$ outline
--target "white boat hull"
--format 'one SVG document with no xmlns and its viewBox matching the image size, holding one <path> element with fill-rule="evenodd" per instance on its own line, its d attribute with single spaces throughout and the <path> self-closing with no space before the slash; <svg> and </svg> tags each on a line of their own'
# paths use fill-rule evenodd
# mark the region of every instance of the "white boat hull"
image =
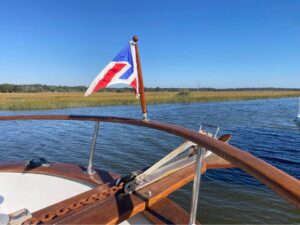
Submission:
<svg viewBox="0 0 300 225">
<path fill-rule="evenodd" d="M 86 184 L 59 177 L 40 174 L 24 173 L 16 173 L 2 172 L 0 175 L 0 214 L 7 214 L 15 212 L 17 210 L 24 208 L 28 209 L 31 213 L 39 210 L 48 206 L 69 198 L 89 190 L 93 188 L 93 186 L 89 184 Z"/>
</svg>

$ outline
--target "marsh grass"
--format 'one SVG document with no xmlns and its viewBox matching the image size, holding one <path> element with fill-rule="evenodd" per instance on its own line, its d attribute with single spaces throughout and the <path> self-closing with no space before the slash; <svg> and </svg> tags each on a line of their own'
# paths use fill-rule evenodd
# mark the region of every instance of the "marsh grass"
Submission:
<svg viewBox="0 0 300 225">
<path fill-rule="evenodd" d="M 0 110 L 23 110 L 46 109 L 71 108 L 75 107 L 98 106 L 121 105 L 128 105 L 139 104 L 139 100 L 135 98 L 134 94 L 132 93 L 100 92 L 87 97 L 83 97 L 83 93 L 0 93 Z M 221 101 L 234 100 L 246 100 L 266 98 L 272 98 L 295 97 L 300 95 L 300 91 L 203 91 L 197 92 L 193 91 L 186 95 L 178 94 L 178 92 L 146 92 L 147 104 L 167 103 L 194 102 Z"/>
</svg>

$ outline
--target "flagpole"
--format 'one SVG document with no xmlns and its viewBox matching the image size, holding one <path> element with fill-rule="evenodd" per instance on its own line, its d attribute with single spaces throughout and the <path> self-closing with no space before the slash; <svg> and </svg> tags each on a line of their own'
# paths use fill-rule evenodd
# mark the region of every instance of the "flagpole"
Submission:
<svg viewBox="0 0 300 225">
<path fill-rule="evenodd" d="M 147 115 L 146 98 L 145 97 L 144 88 L 142 72 L 140 60 L 138 49 L 138 43 L 137 45 L 138 37 L 134 35 L 133 40 L 135 44 L 136 59 L 137 67 L 138 78 L 139 88 L 140 98 L 142 111 L 143 115 L 143 119 L 145 120 L 149 119 L 147 117 Z"/>
</svg>

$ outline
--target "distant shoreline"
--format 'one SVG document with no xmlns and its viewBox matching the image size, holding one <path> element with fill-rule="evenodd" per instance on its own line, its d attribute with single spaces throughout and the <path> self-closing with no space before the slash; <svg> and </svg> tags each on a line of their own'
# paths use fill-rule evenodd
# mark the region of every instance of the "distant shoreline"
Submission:
<svg viewBox="0 0 300 225">
<path fill-rule="evenodd" d="M 0 110 L 5 111 L 28 110 L 55 109 L 104 106 L 123 105 L 135 105 L 139 104 L 139 100 L 135 98 L 133 93 L 126 92 L 122 93 L 114 92 L 103 92 L 97 93 L 85 98 L 83 97 L 83 93 L 73 92 L 74 93 L 66 92 L 60 92 L 56 93 L 50 92 L 43 92 L 41 93 L 0 93 Z M 204 102 L 221 101 L 244 100 L 264 99 L 277 98 L 296 97 L 300 96 L 300 91 L 220 91 L 196 91 L 182 90 L 178 92 L 169 92 L 165 91 L 161 92 L 146 92 L 147 104 L 178 103 Z"/>
<path fill-rule="evenodd" d="M 0 93 L 34 93 L 51 92 L 55 93 L 60 92 L 60 93 L 67 92 L 80 92 L 84 93 L 88 88 L 85 86 L 76 86 L 56 85 L 34 84 L 8 84 L 2 83 L 4 84 L 0 84 Z M 209 87 L 187 88 L 183 88 L 175 87 L 171 88 L 161 87 L 145 87 L 145 92 L 178 92 L 182 90 L 195 91 L 199 91 L 203 92 L 208 91 L 216 92 L 221 91 L 262 91 L 300 91 L 300 88 L 291 88 L 269 87 L 254 87 L 232 88 L 213 88 Z M 109 87 L 100 91 L 105 92 L 116 92 L 121 93 L 128 92 L 132 92 L 132 87 L 121 87 L 117 88 L 117 87 L 111 88 L 113 87 Z"/>
</svg>

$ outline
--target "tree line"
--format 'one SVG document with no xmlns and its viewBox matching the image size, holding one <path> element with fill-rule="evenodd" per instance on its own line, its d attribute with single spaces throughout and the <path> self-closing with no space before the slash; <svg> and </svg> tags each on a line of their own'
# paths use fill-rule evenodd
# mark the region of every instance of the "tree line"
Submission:
<svg viewBox="0 0 300 225">
<path fill-rule="evenodd" d="M 12 84 L 0 84 L 0 93 L 27 93 L 46 92 L 83 92 L 88 88 L 84 86 L 58 86 L 52 85 L 32 84 L 18 85 Z"/>
<path fill-rule="evenodd" d="M 35 84 L 26 84 L 22 85 L 10 84 L 0 84 L 0 93 L 27 93 L 50 92 L 85 92 L 87 88 L 86 86 L 63 86 Z M 146 92 L 172 92 L 195 91 L 250 91 L 260 91 L 264 90 L 269 91 L 300 91 L 300 88 L 276 88 L 272 87 L 258 88 L 228 88 L 224 89 L 208 88 L 162 88 L 158 87 L 152 88 L 147 86 L 145 89 Z M 105 92 L 116 92 L 120 93 L 125 92 L 133 92 L 132 88 L 128 87 L 122 88 L 107 88 L 100 91 Z"/>
</svg>

